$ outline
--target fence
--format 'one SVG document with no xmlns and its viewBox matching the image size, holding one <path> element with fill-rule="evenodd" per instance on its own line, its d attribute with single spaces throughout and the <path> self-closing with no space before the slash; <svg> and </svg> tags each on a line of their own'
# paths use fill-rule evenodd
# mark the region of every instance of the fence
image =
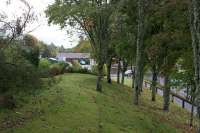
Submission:
<svg viewBox="0 0 200 133">
<path fill-rule="evenodd" d="M 182 108 L 185 108 L 185 103 L 187 103 L 191 105 L 192 107 L 193 103 L 192 102 L 184 97 L 177 94 L 171 91 L 170 93 L 171 97 L 172 97 L 171 102 L 174 102 L 174 97 L 180 100 L 181 100 L 182 104 Z M 151 82 L 146 80 L 144 82 L 144 87 L 149 88 L 150 88 L 151 84 Z M 156 87 L 156 93 L 158 93 L 158 89 L 162 91 L 163 93 L 163 89 L 164 87 L 163 86 L 158 84 Z M 192 109 L 191 110 L 192 112 Z"/>
</svg>

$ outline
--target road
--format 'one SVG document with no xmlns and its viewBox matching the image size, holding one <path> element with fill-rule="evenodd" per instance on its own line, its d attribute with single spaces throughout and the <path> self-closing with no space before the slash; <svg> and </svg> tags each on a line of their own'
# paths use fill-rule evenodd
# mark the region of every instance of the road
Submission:
<svg viewBox="0 0 200 133">
<path fill-rule="evenodd" d="M 172 91 L 181 96 L 185 97 L 185 93 L 182 91 L 180 90 L 179 92 L 177 89 L 171 88 L 171 92 Z M 175 102 L 178 106 L 182 107 L 182 100 L 178 99 L 179 98 L 174 97 L 174 104 Z M 185 109 L 189 111 L 191 111 L 192 107 L 192 105 L 186 102 L 185 103 Z M 144 79 L 147 80 L 151 81 L 151 73 L 149 73 L 145 75 Z M 161 77 L 158 78 L 158 83 L 162 85 L 164 85 L 164 79 Z M 161 96 L 163 96 L 163 91 L 162 90 L 158 90 L 158 92 L 157 93 Z M 117 76 L 117 74 L 111 74 L 112 79 L 113 78 L 116 78 Z M 194 112 L 196 113 L 197 112 L 197 108 L 195 106 L 194 108 Z M 150 87 L 149 85 L 148 87 Z"/>
<path fill-rule="evenodd" d="M 175 89 L 176 88 L 171 88 L 171 91 L 181 96 L 185 97 L 186 95 L 186 93 L 182 90 L 186 88 L 183 88 L 179 90 Z M 182 107 L 182 100 L 178 99 L 179 98 L 174 97 L 174 102 L 178 105 Z M 185 103 L 185 109 L 188 109 L 186 110 L 191 111 L 192 107 L 192 105 L 186 102 Z M 164 85 L 164 79 L 161 77 L 158 78 L 158 83 L 162 85 Z M 151 73 L 147 73 L 149 74 L 145 75 L 145 79 L 151 81 L 151 75 L 152 77 Z M 163 96 L 163 91 L 162 90 L 158 90 L 158 94 L 162 96 Z M 195 106 L 194 108 L 194 112 L 197 112 L 197 108 Z"/>
</svg>

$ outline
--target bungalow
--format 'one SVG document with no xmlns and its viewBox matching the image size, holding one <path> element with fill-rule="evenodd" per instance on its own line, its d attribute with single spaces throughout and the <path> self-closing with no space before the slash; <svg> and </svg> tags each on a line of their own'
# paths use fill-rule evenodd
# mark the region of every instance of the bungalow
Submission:
<svg viewBox="0 0 200 133">
<path fill-rule="evenodd" d="M 78 61 L 83 68 L 86 68 L 91 69 L 91 66 L 96 64 L 95 60 L 91 58 L 91 57 L 90 53 L 58 53 L 56 57 L 59 61 L 63 61 L 68 62 Z"/>
</svg>

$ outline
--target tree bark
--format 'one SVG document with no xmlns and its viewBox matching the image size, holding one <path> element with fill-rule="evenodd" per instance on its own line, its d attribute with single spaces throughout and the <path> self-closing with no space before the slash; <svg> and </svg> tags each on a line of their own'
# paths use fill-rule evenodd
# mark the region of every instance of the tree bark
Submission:
<svg viewBox="0 0 200 133">
<path fill-rule="evenodd" d="M 132 88 L 134 88 L 134 84 L 135 76 L 135 67 L 134 69 L 132 64 L 131 66 L 132 74 Z"/>
<path fill-rule="evenodd" d="M 118 60 L 118 65 L 117 78 L 117 83 L 120 84 L 120 78 L 121 66 L 121 59 Z"/>
<path fill-rule="evenodd" d="M 134 83 L 134 98 L 133 100 L 135 105 L 138 105 L 139 103 L 139 98 L 140 86 L 141 74 L 143 70 L 142 63 L 143 59 L 142 58 L 144 53 L 143 49 L 144 51 L 144 29 L 145 31 L 144 26 L 144 0 L 138 0 L 137 4 L 138 6 L 138 25 L 137 42 L 136 59 L 136 67 L 135 80 L 133 81 Z"/>
<path fill-rule="evenodd" d="M 102 92 L 102 85 L 101 81 L 102 83 L 103 73 L 103 67 L 104 63 L 100 62 L 99 61 L 97 68 L 98 66 L 98 73 L 97 80 L 96 89 L 98 92 Z"/>
<path fill-rule="evenodd" d="M 125 72 L 126 72 L 128 66 L 127 62 L 123 59 L 123 64 L 122 73 L 121 84 L 124 85 Z"/>
<path fill-rule="evenodd" d="M 165 75 L 164 78 L 164 83 L 163 98 L 164 98 L 163 109 L 165 111 L 169 111 L 170 97 L 170 90 L 169 79 L 168 75 Z"/>
<path fill-rule="evenodd" d="M 152 82 L 151 86 L 152 94 L 152 101 L 156 101 L 156 90 L 157 78 L 158 74 L 156 70 L 156 66 L 154 65 L 153 64 L 152 71 Z"/>
<path fill-rule="evenodd" d="M 144 74 L 144 63 L 142 66 L 142 72 L 140 74 L 140 79 L 139 83 L 140 87 L 139 86 L 140 90 L 139 93 L 140 95 L 143 90 L 143 86 Z"/>
<path fill-rule="evenodd" d="M 193 125 L 193 121 L 194 113 L 194 105 L 192 103 L 192 107 L 190 117 L 190 127 L 194 126 Z"/>
<path fill-rule="evenodd" d="M 110 57 L 107 61 L 107 82 L 111 84 L 112 80 L 111 82 L 111 69 L 112 61 L 112 57 Z"/>
<path fill-rule="evenodd" d="M 186 85 L 186 99 L 189 99 L 189 87 L 190 86 Z"/>
<path fill-rule="evenodd" d="M 200 120 L 200 1 L 198 0 L 192 0 L 190 11 L 191 15 L 190 24 L 191 33 L 192 37 L 192 43 L 194 59 L 195 76 L 196 96 L 196 102 L 195 100 L 197 107 L 197 115 Z M 198 133 L 200 133 L 200 128 L 199 126 Z"/>
</svg>

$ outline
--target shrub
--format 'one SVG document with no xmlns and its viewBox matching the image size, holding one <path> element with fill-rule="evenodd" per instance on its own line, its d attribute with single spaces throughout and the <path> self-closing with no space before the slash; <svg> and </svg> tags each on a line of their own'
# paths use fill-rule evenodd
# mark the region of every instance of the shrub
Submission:
<svg viewBox="0 0 200 133">
<path fill-rule="evenodd" d="M 50 70 L 48 71 L 50 71 L 50 75 L 55 76 L 61 74 L 61 69 L 62 69 L 60 65 L 56 63 L 57 64 L 53 64 L 50 66 Z"/>
<path fill-rule="evenodd" d="M 73 69 L 72 67 L 73 72 L 76 73 L 91 74 L 90 73 L 90 71 L 89 70 L 85 68 L 82 68 L 74 70 Z"/>
<path fill-rule="evenodd" d="M 0 92 L 3 93 L 10 91 L 14 94 L 17 92 L 22 91 L 26 91 L 33 90 L 37 88 L 39 88 L 41 83 L 39 74 L 36 67 L 35 67 L 28 61 L 24 58 L 18 45 L 14 45 L 10 46 L 7 46 L 9 47 L 0 50 L 1 55 L 0 64 L 0 81 L 1 79 L 0 86 Z"/>
<path fill-rule="evenodd" d="M 62 74 L 66 72 L 66 68 L 69 67 L 69 66 L 70 65 L 65 62 L 60 62 L 58 63 L 59 65 L 61 70 L 60 73 Z"/>
<path fill-rule="evenodd" d="M 83 73 L 86 74 L 91 72 L 87 69 L 87 68 L 84 68 L 80 69 L 79 73 Z"/>
<path fill-rule="evenodd" d="M 74 61 L 73 60 L 72 65 L 73 72 L 77 72 L 81 70 L 82 68 L 78 61 Z"/>
<path fill-rule="evenodd" d="M 66 73 L 73 73 L 73 67 L 72 66 L 68 66 L 65 70 Z"/>
<path fill-rule="evenodd" d="M 57 62 L 53 63 L 47 59 L 41 59 L 39 65 L 39 69 L 40 73 L 42 76 L 43 77 L 54 76 L 65 73 L 66 72 L 66 68 L 70 65 L 64 62 Z"/>
<path fill-rule="evenodd" d="M 51 64 L 48 60 L 49 59 L 41 59 L 39 65 L 39 69 L 49 69 Z"/>
<path fill-rule="evenodd" d="M 91 73 L 95 75 L 98 75 L 98 72 L 97 65 L 93 65 L 91 69 Z M 107 73 L 106 65 L 104 65 L 103 70 L 103 75 L 105 76 Z"/>
<path fill-rule="evenodd" d="M 67 63 L 63 62 L 57 62 L 59 63 L 55 63 L 50 66 L 50 74 L 53 76 L 60 75 L 58 74 L 63 74 L 65 72 L 68 65 Z"/>
<path fill-rule="evenodd" d="M 50 68 L 50 75 L 55 76 L 59 75 L 61 72 L 59 66 L 54 66 Z"/>
<path fill-rule="evenodd" d="M 40 73 L 41 77 L 48 77 L 49 75 L 49 71 L 51 64 L 48 59 L 41 59 L 39 63 L 39 65 L 38 69 Z"/>
<path fill-rule="evenodd" d="M 91 72 L 86 68 L 82 68 L 78 61 L 74 61 L 72 64 L 72 66 L 69 66 L 69 64 L 66 68 L 66 72 L 71 73 L 82 73 L 86 74 Z"/>
</svg>

